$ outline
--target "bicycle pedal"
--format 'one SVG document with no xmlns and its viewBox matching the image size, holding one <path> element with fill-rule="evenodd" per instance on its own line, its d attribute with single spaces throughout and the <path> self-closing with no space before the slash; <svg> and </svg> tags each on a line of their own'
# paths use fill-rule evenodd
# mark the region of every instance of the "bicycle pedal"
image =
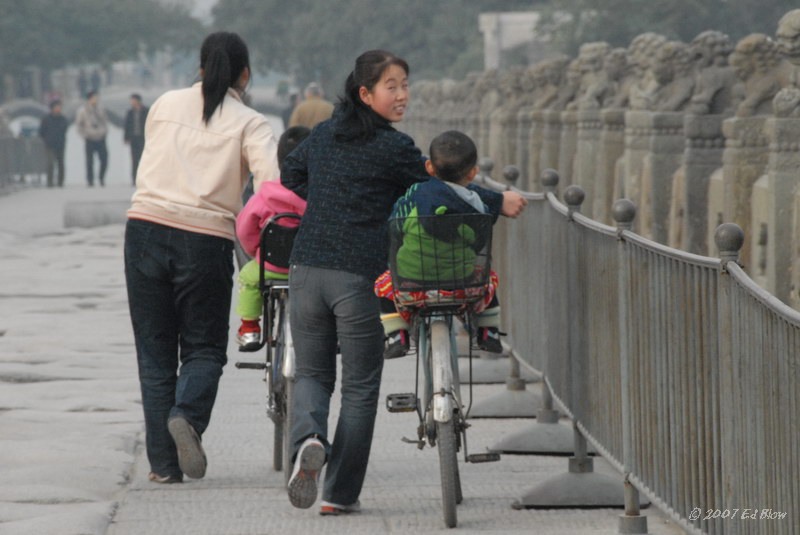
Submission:
<svg viewBox="0 0 800 535">
<path fill-rule="evenodd" d="M 417 407 L 417 396 L 413 393 L 401 393 L 397 394 L 388 394 L 386 400 L 386 407 L 389 412 L 409 412 L 416 411 Z"/>
<path fill-rule="evenodd" d="M 234 364 L 237 369 L 248 369 L 263 370 L 267 368 L 267 364 L 264 362 L 253 362 L 239 361 Z"/>
<path fill-rule="evenodd" d="M 470 463 L 476 463 L 495 462 L 500 460 L 500 454 L 493 452 L 486 452 L 488 453 L 471 454 L 467 456 L 466 461 Z"/>
<path fill-rule="evenodd" d="M 401 440 L 402 442 L 410 444 L 416 444 L 419 449 L 423 449 L 425 444 L 426 443 L 422 440 L 413 440 L 406 437 L 402 437 Z"/>
</svg>

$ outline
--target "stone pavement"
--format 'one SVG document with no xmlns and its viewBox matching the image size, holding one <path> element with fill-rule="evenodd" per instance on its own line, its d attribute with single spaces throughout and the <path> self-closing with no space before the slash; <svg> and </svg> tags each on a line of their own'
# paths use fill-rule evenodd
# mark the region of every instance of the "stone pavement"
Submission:
<svg viewBox="0 0 800 535">
<path fill-rule="evenodd" d="M 319 517 L 318 506 L 308 510 L 295 510 L 288 502 L 281 473 L 272 470 L 272 425 L 265 413 L 265 386 L 260 372 L 236 369 L 232 364 L 243 356 L 232 345 L 211 425 L 203 439 L 210 464 L 205 478 L 180 485 L 157 485 L 147 481 L 148 468 L 143 449 L 143 432 L 131 438 L 137 445 L 126 482 L 111 499 L 117 503 L 108 527 L 107 535 L 154 534 L 191 534 L 196 535 L 346 533 L 433 533 L 443 531 L 437 452 L 427 447 L 422 451 L 400 439 L 415 437 L 416 417 L 414 413 L 390 414 L 380 405 L 370 464 L 361 499 L 362 513 L 337 517 Z M 617 534 L 617 518 L 621 511 L 616 509 L 566 510 L 513 510 L 511 504 L 533 486 L 568 469 L 565 457 L 504 455 L 499 463 L 465 464 L 459 454 L 464 500 L 458 509 L 459 533 Z M 470 453 L 480 452 L 532 420 L 521 419 L 473 419 L 468 435 Z M 414 378 L 414 357 L 386 362 L 382 394 L 412 391 Z M 642 512 L 649 517 L 649 533 L 656 535 L 676 535 L 684 532 L 653 506 Z M 131 194 L 128 188 L 94 190 L 89 194 L 81 188 L 80 199 L 102 203 L 124 200 Z M 17 199 L 32 206 L 41 195 L 51 195 L 46 189 L 12 193 Z M 484 399 L 502 390 L 505 385 L 475 385 L 475 400 Z M 598 458 L 595 463 L 596 471 L 617 475 L 607 463 Z M 339 407 L 338 388 L 333 398 L 331 420 L 333 428 Z M 6 218 L 16 214 L 0 213 L 0 230 Z M 65 189 L 65 202 L 76 197 Z M 27 213 L 19 202 L 12 210 Z M 52 209 L 49 218 L 61 217 Z M 114 234 L 121 241 L 122 231 Z"/>
<path fill-rule="evenodd" d="M 264 413 L 265 386 L 260 372 L 240 370 L 228 365 L 210 427 L 203 439 L 210 465 L 205 479 L 167 487 L 146 482 L 148 468 L 144 455 L 139 455 L 108 535 L 129 535 L 146 533 L 225 534 L 397 533 L 431 533 L 446 531 L 442 520 L 437 451 L 429 448 L 421 449 L 401 441 L 402 436 L 414 438 L 417 421 L 415 413 L 389 413 L 380 406 L 368 473 L 361 498 L 362 513 L 328 518 L 318 515 L 318 505 L 308 510 L 294 509 L 288 502 L 281 473 L 272 470 L 272 425 Z M 546 478 L 566 471 L 567 458 L 504 455 L 499 463 L 465 464 L 460 454 L 459 463 L 465 501 L 458 507 L 458 533 L 552 534 L 616 533 L 619 510 L 605 509 L 581 510 L 513 510 L 511 505 L 525 490 Z M 528 422 L 517 419 L 473 420 L 467 435 L 471 453 L 483 451 L 500 437 Z M 408 357 L 386 362 L 381 394 L 410 391 L 414 378 L 414 357 Z M 682 532 L 651 507 L 648 511 L 650 534 L 677 534 Z M 477 400 L 500 391 L 501 385 L 475 386 Z M 338 389 L 334 396 L 332 423 L 338 414 Z M 606 463 L 599 461 L 596 469 L 610 471 Z M 236 350 L 229 353 L 232 362 L 239 358 Z"/>
</svg>

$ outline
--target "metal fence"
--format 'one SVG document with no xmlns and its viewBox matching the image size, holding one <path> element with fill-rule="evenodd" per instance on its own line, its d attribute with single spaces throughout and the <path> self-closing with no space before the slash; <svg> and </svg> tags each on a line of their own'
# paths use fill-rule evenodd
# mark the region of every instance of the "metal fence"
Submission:
<svg viewBox="0 0 800 535">
<path fill-rule="evenodd" d="M 496 226 L 495 262 L 501 275 L 501 304 L 514 355 L 526 366 L 543 374 L 555 400 L 589 442 L 621 472 L 620 484 L 627 479 L 626 493 L 641 492 L 690 532 L 752 534 L 790 534 L 800 530 L 800 442 L 797 429 L 800 410 L 800 314 L 753 284 L 736 262 L 743 235 L 736 225 L 724 225 L 716 232 L 722 258 L 703 257 L 672 249 L 638 236 L 629 230 L 636 210 L 627 200 L 614 205 L 616 228 L 593 221 L 579 214 L 584 195 L 577 185 L 566 189 L 563 204 L 555 196 L 557 174 L 543 177 L 546 194 L 524 193 L 530 205 L 520 218 Z M 487 184 L 500 190 L 506 187 L 488 180 Z"/>
<path fill-rule="evenodd" d="M 41 177 L 46 173 L 46 156 L 43 141 L 38 137 L 11 137 L 7 138 L 0 138 L 0 192 L 12 186 L 22 183 L 29 176 L 33 177 L 35 181 L 41 181 Z"/>
</svg>

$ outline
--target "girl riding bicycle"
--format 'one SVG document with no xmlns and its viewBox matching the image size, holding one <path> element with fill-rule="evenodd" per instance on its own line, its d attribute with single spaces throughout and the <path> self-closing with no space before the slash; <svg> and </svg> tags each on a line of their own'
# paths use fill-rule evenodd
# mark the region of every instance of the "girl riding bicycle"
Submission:
<svg viewBox="0 0 800 535">
<path fill-rule="evenodd" d="M 264 262 L 265 276 L 272 280 L 288 280 L 288 269 L 271 264 L 265 260 L 266 253 L 258 250 L 261 232 L 265 224 L 275 215 L 289 213 L 302 216 L 306 208 L 306 201 L 276 181 L 263 183 L 259 190 L 250 199 L 236 218 L 236 233 L 243 250 L 250 256 L 254 258 L 241 267 L 238 279 L 240 289 L 236 312 L 243 319 L 236 338 L 241 351 L 255 351 L 261 348 L 261 337 L 260 318 L 263 311 L 263 300 L 259 283 L 259 259 Z M 301 126 L 295 126 L 284 131 L 278 142 L 277 154 L 279 168 L 287 155 L 311 133 L 309 128 Z M 286 218 L 280 224 L 288 226 L 297 226 L 296 219 Z"/>
</svg>

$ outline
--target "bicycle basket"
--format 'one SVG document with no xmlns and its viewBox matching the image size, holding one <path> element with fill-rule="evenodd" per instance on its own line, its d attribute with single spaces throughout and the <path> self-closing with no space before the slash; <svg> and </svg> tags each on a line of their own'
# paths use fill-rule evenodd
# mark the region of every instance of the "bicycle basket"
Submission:
<svg viewBox="0 0 800 535">
<path fill-rule="evenodd" d="M 262 230 L 260 236 L 260 248 L 262 260 L 281 268 L 289 268 L 289 261 L 295 236 L 298 232 L 300 216 L 293 213 L 281 213 L 271 217 Z"/>
<path fill-rule="evenodd" d="M 467 304 L 480 300 L 486 292 L 490 272 L 491 244 L 493 216 L 486 214 L 457 214 L 398 218 L 389 220 L 390 252 L 389 261 L 396 302 L 420 302 L 426 306 Z M 397 299 L 405 293 L 413 294 L 413 299 Z"/>
</svg>

